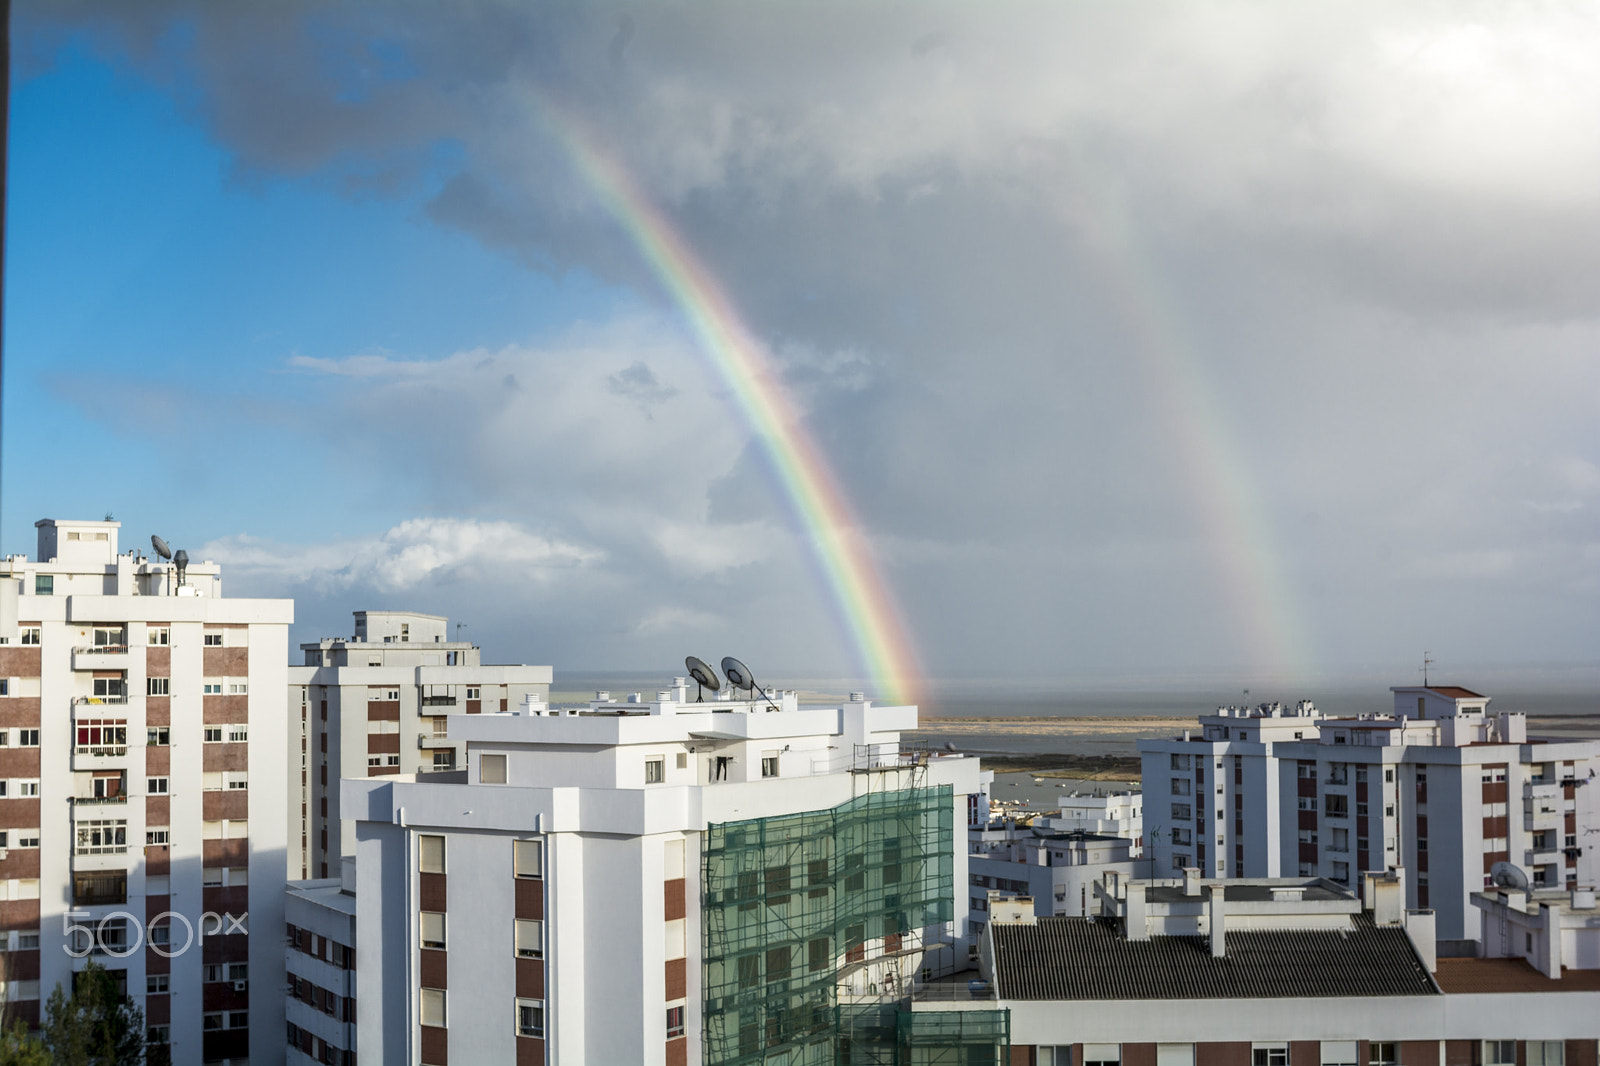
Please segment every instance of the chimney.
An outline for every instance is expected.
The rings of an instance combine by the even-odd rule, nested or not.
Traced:
[[[1130,941],[1144,941],[1149,939],[1146,906],[1146,887],[1143,883],[1131,882],[1127,885],[1126,905],[1125,938]]]
[[[1225,891],[1223,885],[1215,883],[1209,886],[1208,911],[1211,955],[1216,959],[1225,956]]]
[[[1197,867],[1184,867],[1183,871],[1184,885],[1184,896],[1198,898],[1201,893],[1201,870]]]

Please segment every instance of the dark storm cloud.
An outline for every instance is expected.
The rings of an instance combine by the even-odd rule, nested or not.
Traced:
[[[1214,540],[1233,535],[1277,553],[1318,662],[1410,660],[1423,642],[1471,657],[1590,656],[1600,555],[1595,292],[1600,292],[1600,81],[1592,62],[1600,31],[1582,12],[1550,4],[1464,11],[1452,5],[1101,6],[510,5],[35,6],[20,13],[36,35],[74,25],[176,94],[235,156],[239,173],[323,180],[344,194],[418,196],[429,217],[546,271],[582,270],[660,298],[658,283],[551,138],[543,102],[555,102],[611,150],[683,232],[767,343],[879,547],[934,669],[975,647],[1043,656],[1055,669],[1264,667],[1240,643]],[[764,458],[682,351],[668,391],[661,362],[608,345],[602,369],[568,391],[554,419],[531,479],[513,473],[519,420],[503,389],[450,386],[442,424],[473,444],[469,471],[420,446],[408,458],[435,471],[440,497],[464,508],[495,499],[523,514],[562,512],[575,542],[599,544],[631,595],[656,580],[695,613],[725,611],[682,582],[689,544],[734,532],[726,557],[760,567],[749,531],[786,525]],[[1263,506],[1208,532],[1195,515],[1206,477],[1246,484]],[[340,395],[359,420],[414,394],[396,376]],[[682,549],[674,562],[629,531],[665,507]],[[587,432],[618,402],[653,431]],[[792,599],[813,596],[792,560],[767,576]],[[536,382],[538,358],[472,380]],[[657,434],[689,413],[716,432]]]

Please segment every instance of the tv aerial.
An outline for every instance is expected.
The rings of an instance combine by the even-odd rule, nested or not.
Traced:
[[[163,560],[171,560],[173,556],[173,552],[164,540],[159,535],[152,535],[150,539],[153,548],[157,555]]]
[[[722,682],[712,667],[702,659],[694,656],[688,656],[685,660],[685,665],[691,677],[697,682],[697,702],[703,702],[703,690],[707,688],[715,692],[721,688]]]
[[[1527,874],[1518,866],[1509,862],[1500,861],[1493,864],[1490,872],[1492,883],[1498,887],[1524,891],[1528,889],[1530,883]]]
[[[764,690],[759,688],[751,670],[738,659],[730,656],[722,658],[722,669],[729,682],[734,688],[760,694],[774,709],[778,709],[766,695]]]

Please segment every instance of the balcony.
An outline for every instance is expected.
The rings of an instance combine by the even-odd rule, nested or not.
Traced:
[[[1561,851],[1553,847],[1532,848],[1525,850],[1525,866],[1530,868],[1538,866],[1562,863]]]
[[[72,800],[75,810],[79,808],[101,808],[111,806],[120,806],[125,807],[129,799],[125,793],[113,796],[75,796]]]
[[[456,697],[452,695],[430,695],[422,697],[421,701],[421,705],[425,707],[435,707],[440,706],[449,707],[453,707],[457,705]]]
[[[125,670],[128,665],[128,656],[129,650],[127,644],[105,644],[85,647],[77,647],[72,650],[72,670]]]
[[[1524,782],[1523,795],[1525,799],[1535,800],[1540,799],[1548,799],[1553,800],[1561,797],[1561,784],[1554,782]]]
[[[454,747],[453,743],[444,731],[426,731],[418,734],[418,747],[422,749]]]

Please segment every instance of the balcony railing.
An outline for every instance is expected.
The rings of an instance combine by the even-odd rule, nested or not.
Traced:
[[[91,806],[120,804],[124,805],[129,801],[126,793],[114,796],[77,796],[73,797],[74,806]]]
[[[421,706],[455,706],[457,703],[456,697],[452,695],[431,695],[422,697]]]
[[[73,652],[77,654],[127,654],[130,648],[125,642],[116,644],[102,644],[73,647]]]

